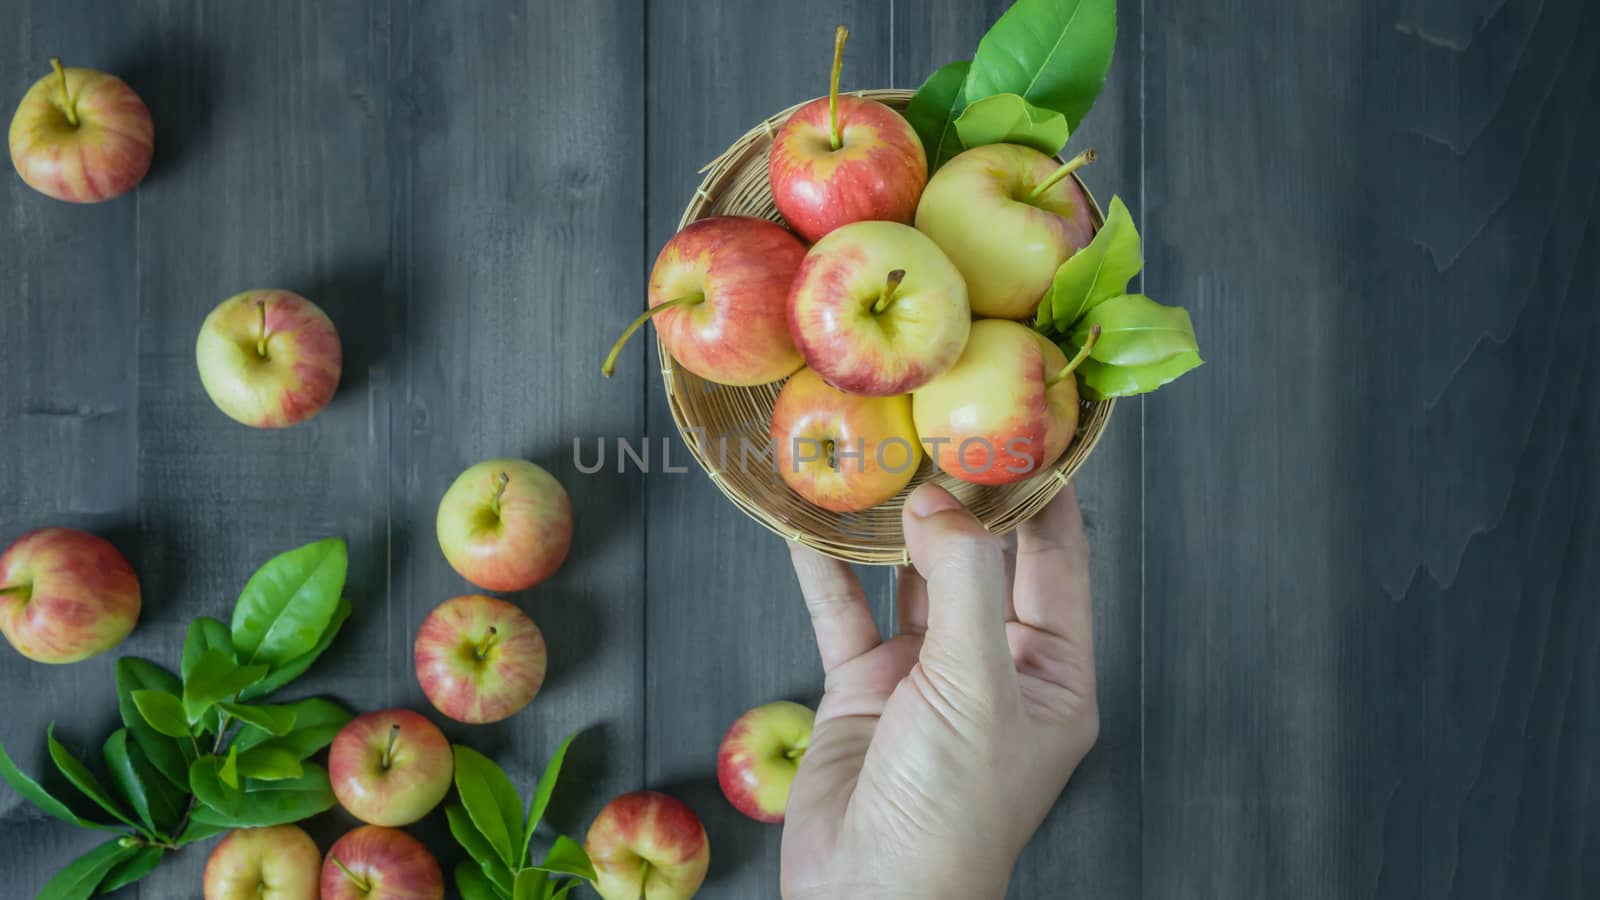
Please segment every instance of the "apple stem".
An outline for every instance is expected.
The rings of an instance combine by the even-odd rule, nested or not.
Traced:
[[[263,359],[268,359],[267,346],[268,335],[267,328],[267,317],[264,301],[257,301],[259,315],[260,335],[259,333],[256,349],[259,357]]]
[[[838,101],[843,49],[849,33],[845,25],[841,24],[836,27],[834,57],[830,78],[829,108],[830,124],[830,143],[833,150],[839,150],[842,146],[842,136],[840,127]]]
[[[1088,358],[1092,350],[1100,338],[1102,331],[1101,325],[1095,324],[1091,329],[1084,345],[1061,371],[1046,381],[1046,388],[1054,386],[1072,375],[1079,365]]]
[[[694,293],[660,303],[641,314],[631,323],[614,345],[603,364],[601,373],[606,377],[611,377],[614,373],[617,360],[624,345],[641,326],[653,316],[665,310],[704,302],[706,296],[702,293]]]
[[[1062,165],[1029,193],[1025,199],[1027,203],[1036,201],[1063,179],[1087,164],[1093,162],[1097,159],[1097,152],[1091,148],[1085,150]]]
[[[75,127],[80,123],[75,110],[75,106],[69,89],[67,77],[60,58],[51,56],[50,62],[60,81],[63,98],[64,113],[70,124]]]
[[[487,631],[487,635],[483,641],[477,645],[474,652],[477,660],[481,661],[485,659],[490,649],[494,647],[498,640],[498,631],[494,626],[490,626]]]
[[[793,760],[802,758],[805,752],[805,748],[796,748],[785,751],[784,755],[786,759]]]
[[[646,885],[649,873],[651,869],[651,863],[647,860],[641,860],[641,864],[639,876],[640,886],[639,900],[647,900],[647,890]]]
[[[29,595],[31,586],[27,584],[19,584],[5,587],[0,587],[0,596],[11,595],[23,596],[26,599]]]
[[[495,487],[491,502],[491,509],[496,516],[499,516],[501,512],[501,500],[510,480],[508,474],[504,472],[500,472],[495,475],[494,479],[495,483]]]
[[[392,758],[401,729],[400,725],[397,723],[392,725],[390,730],[387,744],[381,759],[381,767],[386,770],[389,769],[392,763]]]
[[[330,854],[329,858],[357,887],[362,893],[370,893],[372,889],[369,881],[359,876],[350,870],[336,855]]]
[[[895,269],[888,273],[884,291],[873,305],[871,310],[875,314],[881,314],[891,305],[896,298],[896,293],[902,282],[906,273],[904,269]]]

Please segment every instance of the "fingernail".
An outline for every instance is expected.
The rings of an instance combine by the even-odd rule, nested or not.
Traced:
[[[916,489],[908,498],[905,507],[908,514],[917,519],[924,519],[939,513],[954,509],[962,509],[961,504],[947,491],[933,484],[924,484]]]

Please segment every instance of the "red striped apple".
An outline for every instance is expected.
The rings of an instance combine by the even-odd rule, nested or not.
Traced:
[[[834,230],[811,248],[800,268],[789,297],[789,325],[806,364],[832,386],[857,395],[886,396],[909,393],[955,363],[966,341],[971,320],[964,279],[935,243],[914,228],[893,222],[856,222]]]
[[[802,364],[789,333],[785,306],[789,288],[806,248],[793,234],[775,223],[751,217],[714,217],[691,223],[667,242],[656,259],[648,285],[648,310],[636,318],[619,338],[601,368],[608,378],[626,341],[649,319],[654,318],[659,340],[677,362],[701,378],[725,385],[752,386],[780,380]]]
[[[455,759],[450,744],[437,726],[419,714],[402,708],[364,714],[350,721],[338,733],[329,751],[329,773],[332,789],[340,804],[351,814],[366,823],[385,826],[402,826],[419,820],[440,803],[451,787]]]
[[[481,588],[497,591],[519,591],[544,581],[560,568],[570,549],[573,528],[571,501],[565,489],[546,469],[523,459],[506,458],[485,461],[468,468],[454,481],[441,500],[436,517],[436,535],[444,556],[459,575]]]
[[[593,885],[603,900],[686,900],[694,895],[703,882],[709,865],[709,845],[703,826],[695,813],[679,800],[659,792],[641,791],[619,796],[600,811],[587,833],[585,848],[598,876]]]
[[[546,673],[547,655],[545,640],[538,626],[521,610],[508,602],[483,595],[453,597],[439,606],[423,621],[414,645],[414,665],[421,688],[435,708],[453,720],[475,724],[500,721],[523,709],[539,691]]]
[[[928,177],[926,153],[913,127],[898,113],[882,103],[839,93],[839,76],[847,30],[838,26],[829,95],[801,106],[778,130],[769,153],[770,192],[781,215],[804,238],[813,243],[840,226],[856,221],[877,220],[911,223]]]
[[[203,324],[196,346],[197,365],[205,391],[222,412],[239,423],[258,428],[285,428],[309,419],[322,410],[334,396],[342,370],[342,348],[334,325],[320,308],[302,296],[283,290],[254,290],[235,295],[214,308]]]
[[[1026,326],[1008,320],[994,319],[975,321],[965,352],[954,367],[913,394],[912,407],[916,430],[927,452],[939,468],[961,480],[989,486],[1023,481],[1054,462],[1070,444],[1079,419],[1079,394],[1074,370],[1086,357],[1100,334],[1096,326],[1083,350],[1070,362],[1055,344]]]
[[[53,71],[36,82],[23,97],[9,127],[9,150],[14,167],[26,184],[49,197],[73,203],[93,203],[116,197],[136,187],[147,174],[153,155],[153,124],[148,109],[136,93],[120,79],[107,73],[85,68],[63,68],[58,58],[50,59]]]
[[[139,582],[129,563],[110,543],[95,535],[64,528],[45,528],[24,534],[0,556],[0,632],[24,656],[42,663],[69,663],[86,659],[117,646],[134,628],[142,606]]]
[[[910,396],[872,397],[848,394],[826,384],[814,370],[802,369],[784,385],[774,405],[770,433],[780,476],[791,489],[811,503],[839,513],[867,509],[894,497],[912,479],[923,456],[913,422]]]
[[[214,849],[208,859],[203,876],[203,895],[206,900],[259,900],[270,897],[276,900],[319,900],[318,871],[321,865],[321,856],[314,842],[305,831],[294,825],[281,825],[272,827],[232,830]]]
[[[321,868],[321,900],[443,900],[445,893],[442,871],[435,857],[416,839],[397,829],[368,825],[349,831],[332,846]]]
[[[730,803],[745,815],[762,822],[776,823],[783,822],[791,786],[812,734],[815,713],[803,705],[786,701],[777,701],[751,709],[736,720],[726,734],[719,749],[717,771],[719,784]]]
[[[1094,229],[1089,198],[1071,173],[1096,157],[1091,149],[1064,164],[1032,148],[1010,144],[991,144],[965,151],[940,168],[930,181],[916,211],[916,227],[935,241],[965,277],[972,312],[977,316],[1014,319],[1031,318],[1061,263],[1092,240]]]

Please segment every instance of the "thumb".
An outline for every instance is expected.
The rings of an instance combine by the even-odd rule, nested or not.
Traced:
[[[988,693],[1014,672],[1005,632],[1005,574],[1001,543],[946,490],[926,483],[911,494],[904,507],[903,526],[911,562],[927,583],[928,623],[921,659],[923,668],[958,685],[968,685]]]

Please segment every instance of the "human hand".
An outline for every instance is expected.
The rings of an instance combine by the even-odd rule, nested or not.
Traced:
[[[992,536],[945,490],[925,484],[908,498],[903,522],[912,565],[900,573],[898,596],[899,635],[882,642],[859,582],[846,564],[791,544],[794,565],[811,617],[827,679],[813,734],[790,792],[782,843],[782,891],[784,898],[976,898],[1004,896],[1014,862],[1098,734],[1087,543],[1071,486],[1018,531],[1013,578],[1002,541]]]

